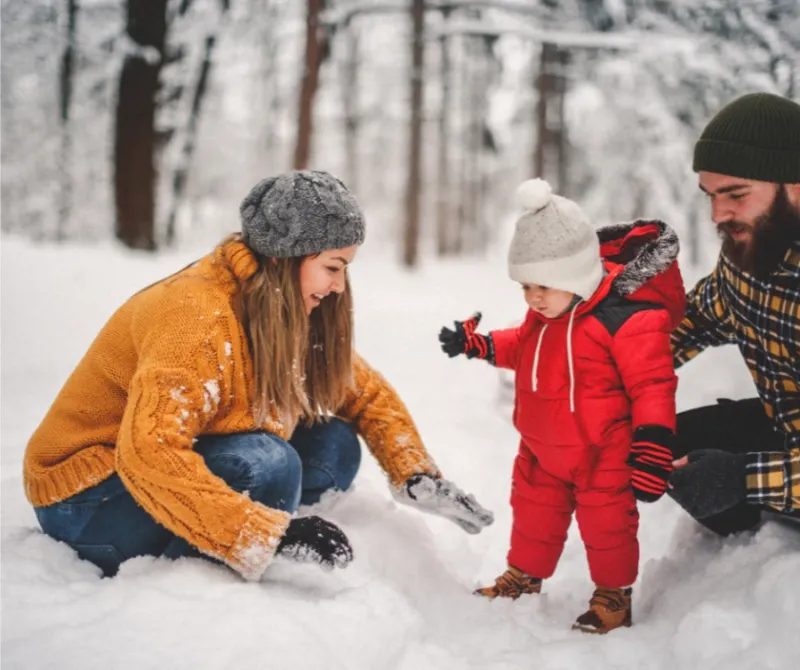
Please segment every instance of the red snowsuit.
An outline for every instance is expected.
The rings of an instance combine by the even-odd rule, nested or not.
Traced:
[[[636,427],[656,425],[676,430],[675,390],[677,385],[669,338],[684,312],[685,294],[677,262],[678,242],[674,231],[661,222],[641,221],[597,230],[607,274],[595,294],[563,316],[550,320],[530,310],[521,327],[492,332],[496,366],[516,370],[514,422],[522,437],[513,472],[511,501],[513,524],[508,563],[535,577],[548,578],[553,574],[564,544],[574,509],[586,551],[592,579],[600,587],[629,587],[637,578],[639,553],[637,537],[638,513],[630,484],[631,470],[625,463]]]

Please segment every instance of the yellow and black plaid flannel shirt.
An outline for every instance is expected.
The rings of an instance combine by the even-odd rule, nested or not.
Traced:
[[[800,357],[800,243],[795,243],[787,252],[778,269],[763,281],[738,269],[721,254],[713,272],[702,280],[689,292],[685,317],[673,333],[672,342],[675,366],[679,367],[708,347],[735,343],[743,356],[753,378],[768,417],[772,419],[776,430],[784,434],[785,451],[754,451],[747,454],[746,479],[748,503],[767,505],[783,512],[800,510]]]

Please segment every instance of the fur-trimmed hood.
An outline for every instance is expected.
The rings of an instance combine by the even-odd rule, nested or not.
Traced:
[[[598,229],[597,233],[600,243],[601,253],[608,274],[598,292],[613,292],[630,300],[656,303],[664,306],[670,313],[673,327],[677,326],[683,316],[686,302],[684,285],[677,262],[679,243],[677,235],[673,229],[665,223],[657,220],[639,220],[629,223],[612,225]]]
[[[685,289],[677,261],[679,249],[678,237],[674,230],[665,223],[657,220],[637,220],[631,223],[615,224],[596,230],[600,245],[600,252],[606,274],[592,296],[580,302],[574,309],[575,316],[582,316],[590,313],[604,300],[615,295],[630,301],[654,303],[663,307],[669,312],[672,329],[678,326],[683,317],[686,305]],[[532,323],[557,321],[570,318],[573,310],[554,318],[548,318],[531,310],[528,315]]]

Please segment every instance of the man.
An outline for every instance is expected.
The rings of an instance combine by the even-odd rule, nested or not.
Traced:
[[[709,347],[736,343],[754,379],[760,397],[741,401],[719,400],[717,405],[690,410],[679,415],[673,450],[677,466],[670,479],[670,495],[695,518],[717,534],[725,535],[757,527],[763,510],[772,510],[788,517],[800,515],[800,105],[776,95],[757,93],[743,96],[727,105],[709,122],[695,148],[693,167],[699,175],[699,186],[711,202],[712,218],[722,239],[722,250],[714,271],[689,291],[686,316],[671,337],[676,368]]]

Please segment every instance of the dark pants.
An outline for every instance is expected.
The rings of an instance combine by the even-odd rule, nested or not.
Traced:
[[[360,465],[360,446],[352,426],[338,419],[297,429],[288,442],[268,433],[261,432],[199,437],[196,447],[210,471],[224,480],[234,491],[248,491],[250,498],[269,507],[294,512],[300,504],[314,504],[328,489],[345,490],[351,485]],[[115,473],[102,482],[59,503],[35,509],[40,525],[46,534],[71,546],[80,557],[98,565],[108,577],[115,574],[123,561],[136,556],[151,555],[172,558],[201,555],[194,547],[159,524],[137,504]]]
[[[714,449],[737,453],[761,451],[784,451],[784,435],[774,430],[772,421],[766,416],[761,402],[758,398],[735,401],[720,398],[717,405],[698,408],[680,413],[677,418],[677,432],[673,448],[675,459],[680,458],[695,450]],[[705,527],[722,536],[755,528],[761,521],[762,512],[772,508],[743,502],[719,514],[699,520]]]

